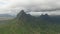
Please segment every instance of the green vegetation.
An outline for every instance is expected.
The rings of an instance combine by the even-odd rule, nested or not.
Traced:
[[[55,23],[53,19],[52,21],[51,18],[47,15],[48,14],[37,17],[32,16],[28,14],[27,14],[22,10],[17,16],[15,19],[3,21],[2,22],[7,23],[5,24],[0,25],[0,34],[60,34],[60,26],[59,22],[56,21]],[[54,19],[55,19],[55,18],[54,17]],[[1,22],[1,21],[0,21],[0,22]]]
[[[33,22],[32,23],[28,23],[24,24],[24,22],[16,20],[11,20],[13,21],[8,21],[10,22],[4,25],[0,25],[0,34],[59,34],[60,32],[60,25],[54,24],[45,24],[47,23],[49,22],[44,22],[44,25],[43,23],[42,25],[43,22],[41,22],[39,26],[39,24],[32,24]]]

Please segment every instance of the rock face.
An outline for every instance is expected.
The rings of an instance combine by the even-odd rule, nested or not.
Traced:
[[[31,15],[29,14],[27,14],[23,11],[25,10],[21,10],[19,14],[18,12],[17,19],[24,21],[29,21],[31,19]]]
[[[43,15],[42,14],[39,18],[42,20],[47,21],[52,21],[50,16],[47,14]]]
[[[25,10],[22,10],[18,13],[17,18],[17,19],[21,20],[19,19],[28,20],[33,20],[31,19],[36,18],[30,15],[31,14],[27,14],[23,11]],[[41,15],[41,16],[37,18],[41,19],[40,18],[45,20],[49,20],[50,18],[48,14],[44,14],[46,15]]]
[[[25,18],[26,14],[24,11],[25,10],[20,10],[22,11],[18,13],[17,17],[18,19]]]
[[[46,19],[46,20],[50,18],[48,15],[49,14],[44,14],[46,15],[41,15],[40,18]]]
[[[50,21],[51,19],[49,15],[47,14],[39,16],[40,17],[34,17],[29,14],[27,14],[23,11],[25,10],[22,10],[18,13],[17,18],[19,20],[31,22],[36,21],[36,19],[37,18],[39,19],[37,19],[38,21],[42,20],[45,20]]]
[[[56,21],[52,19],[56,19],[51,17],[47,14],[43,15],[43,14],[37,17],[32,16],[29,14],[27,14],[23,11],[25,10],[22,10],[18,13],[16,18],[17,18],[19,23],[20,23],[29,24],[27,23],[35,25],[36,24],[44,23],[48,22],[51,23],[49,22],[53,23]],[[20,25],[21,25],[22,24],[20,24]]]

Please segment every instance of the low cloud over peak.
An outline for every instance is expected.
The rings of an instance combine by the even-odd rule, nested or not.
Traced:
[[[21,9],[24,9],[25,10],[33,11],[33,12],[36,11],[36,12],[46,12],[46,11],[49,11],[49,12],[52,11],[53,12],[53,11],[56,11],[57,12],[58,11],[59,12],[60,11],[60,0],[0,0],[0,13],[12,13],[12,14],[16,14],[16,11],[18,13]],[[18,12],[17,11],[18,11]]]

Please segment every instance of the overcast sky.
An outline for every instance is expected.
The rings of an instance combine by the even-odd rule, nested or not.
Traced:
[[[37,12],[38,11],[38,12],[41,11],[41,12],[44,12],[45,11],[46,13],[49,13],[49,14],[57,14],[58,15],[60,13],[60,0],[0,0],[0,14],[8,13],[8,14],[15,14],[18,13],[21,9],[27,10],[27,9],[31,10],[33,12],[33,11],[36,11]],[[47,11],[47,12],[46,11]]]

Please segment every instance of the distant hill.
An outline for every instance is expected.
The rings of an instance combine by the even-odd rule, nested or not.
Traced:
[[[0,14],[0,17],[14,17],[14,16],[7,14]]]

